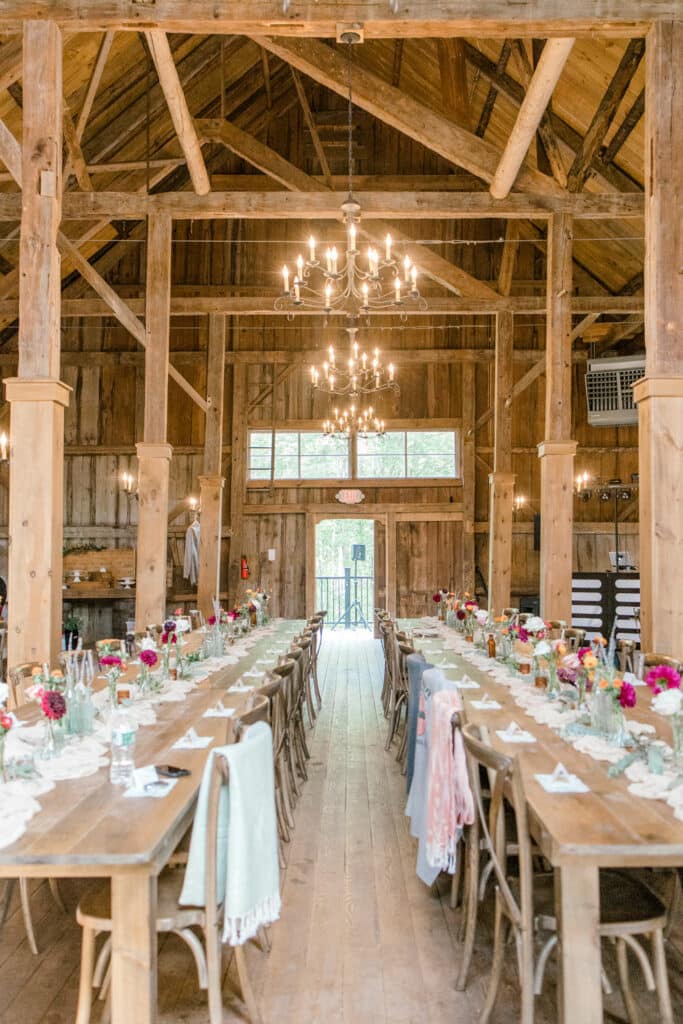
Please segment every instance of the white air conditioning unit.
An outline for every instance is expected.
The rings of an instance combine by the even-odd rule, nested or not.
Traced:
[[[638,412],[633,396],[632,385],[644,376],[645,368],[645,354],[631,357],[589,360],[585,380],[588,415],[588,423],[595,426],[618,425],[631,425],[638,423]]]

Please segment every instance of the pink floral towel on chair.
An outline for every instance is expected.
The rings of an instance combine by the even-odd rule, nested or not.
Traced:
[[[428,804],[427,859],[430,865],[451,873],[455,873],[457,845],[461,828],[474,822],[474,803],[468,779],[465,749],[459,729],[453,730],[451,724],[452,714],[462,708],[458,692],[442,691],[433,695],[430,711],[430,732],[427,800]]]

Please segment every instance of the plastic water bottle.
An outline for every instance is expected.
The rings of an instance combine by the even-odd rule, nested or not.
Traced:
[[[135,763],[136,724],[125,706],[118,706],[111,714],[111,749],[110,782],[117,785],[129,786],[132,780]]]

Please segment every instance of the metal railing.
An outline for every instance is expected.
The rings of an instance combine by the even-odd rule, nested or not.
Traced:
[[[353,576],[350,569],[345,569],[343,576],[316,576],[316,608],[327,609],[326,625],[333,629],[338,628],[348,629],[371,628],[373,620],[374,598],[374,576]]]

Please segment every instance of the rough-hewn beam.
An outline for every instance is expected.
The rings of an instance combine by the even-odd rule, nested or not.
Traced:
[[[293,4],[289,13],[283,13],[281,0],[257,0],[247,5],[241,0],[192,0],[191,5],[174,0],[155,0],[154,4],[130,4],[129,0],[111,0],[105,5],[99,0],[14,0],[0,8],[0,21],[3,31],[17,31],[23,19],[48,15],[67,25],[72,24],[83,31],[108,27],[138,31],[141,25],[159,25],[169,32],[219,33],[233,35],[248,35],[271,29],[281,35],[335,38],[338,25],[362,21],[366,38],[504,37],[510,35],[541,37],[548,35],[599,35],[628,38],[645,33],[651,20],[673,18],[680,14],[679,0],[574,0],[569,10],[565,0],[528,0],[511,5],[509,0],[480,0],[476,5],[446,4],[441,0],[425,0],[415,5],[403,4],[394,15],[387,0],[372,0],[360,6],[355,0],[322,0],[314,4]]]
[[[475,132],[477,136],[482,137],[484,136],[492,115],[498,95],[498,87],[496,83],[491,82],[486,96]],[[502,45],[500,54],[497,62],[495,66],[496,73],[501,76],[504,74],[510,57],[512,52],[512,41],[506,38]],[[468,52],[464,46],[465,56]]]
[[[629,43],[617,69],[600,103],[568,173],[567,186],[570,191],[580,191],[589,175],[592,163],[597,156],[607,131],[630,84],[637,70],[645,51],[645,39],[635,39]]]
[[[0,49],[0,92],[7,89],[21,78],[22,70],[22,46],[21,35],[18,36],[5,42]]]
[[[91,191],[93,187],[70,110],[68,104],[64,100],[63,121],[63,136],[68,155],[68,167],[63,176],[63,182],[66,187],[68,175],[73,173],[80,188],[85,191]]]
[[[513,186],[558,81],[574,45],[574,38],[559,38],[548,40],[530,82],[516,120],[490,186],[491,194],[498,199],[504,198]]]
[[[142,346],[146,348],[148,339],[144,324],[140,321],[130,308],[90,264],[71,241],[60,232],[58,236],[59,249],[67,255],[78,271],[104,301],[116,318]],[[208,407],[206,401],[174,367],[169,365],[168,374],[205,413]]]
[[[22,167],[21,146],[15,137],[0,118],[0,158],[7,168],[11,176],[21,189],[22,181]],[[12,220],[21,216],[21,197],[18,195],[19,202],[17,211]]]
[[[506,234],[501,257],[501,262],[498,277],[498,290],[501,295],[508,296],[510,295],[516,261],[519,248],[519,237],[517,231],[516,225],[514,221],[508,221],[506,227]]]
[[[80,111],[76,123],[76,136],[80,142],[82,138],[106,64],[114,39],[114,31],[107,31],[102,38]]]
[[[607,165],[613,162],[615,158],[642,117],[645,110],[645,91],[643,88],[625,116],[620,126],[614,135],[611,141],[599,154],[600,160]]]
[[[146,36],[174,127],[187,162],[188,169],[195,191],[199,195],[206,195],[210,190],[210,182],[194,122],[187,105],[185,96],[165,32],[158,30],[149,30]]]
[[[167,212],[177,219],[218,219],[233,218],[279,220],[285,219],[338,220],[345,193],[325,190],[320,181],[307,175],[253,138],[231,125],[229,148],[265,169],[289,188],[288,192],[266,190],[260,191],[214,192],[201,198],[190,192],[171,192],[148,195],[141,192],[66,192],[63,203],[63,219],[68,221],[102,217],[124,220],[140,220],[154,212]],[[357,191],[356,195],[362,205],[363,221],[387,218],[408,220],[510,217],[521,219],[544,219],[556,212],[571,213],[574,218],[591,220],[641,218],[644,211],[644,196],[640,193],[566,193],[557,197],[512,193],[503,200],[494,200],[488,192]],[[0,214],[4,219],[17,220],[20,214],[20,196],[5,196]],[[240,139],[248,143],[243,148]]]
[[[323,147],[317,127],[313,118],[311,110],[300,76],[296,69],[290,68],[297,94],[305,121],[311,136],[312,143],[314,147],[326,185],[330,189],[332,189],[332,177],[328,160]]]
[[[453,163],[491,183],[500,159],[497,148],[424,105],[410,95],[391,86],[378,75],[357,64],[353,70],[354,100],[359,107]],[[341,54],[331,47],[314,40],[256,37],[257,42],[331,90],[345,96],[348,90],[346,64]],[[521,191],[533,191],[541,194],[558,195],[562,191],[551,178],[526,167],[519,174],[517,185]]]

